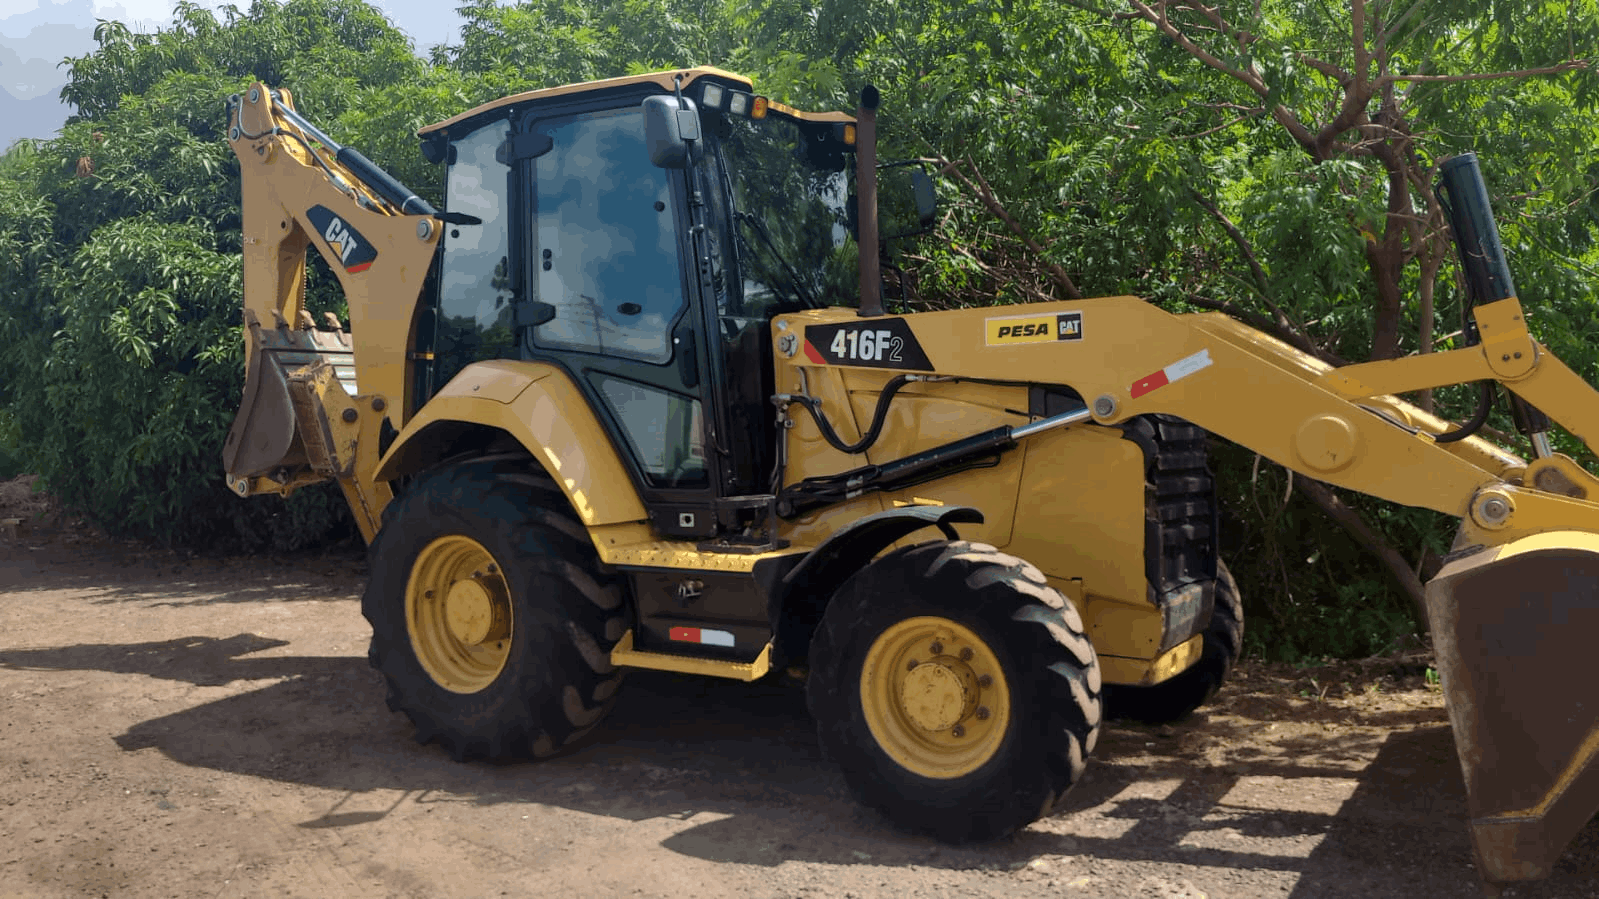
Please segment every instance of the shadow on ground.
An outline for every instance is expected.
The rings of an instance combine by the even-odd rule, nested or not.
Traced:
[[[243,565],[238,558],[197,556],[193,554],[129,544],[0,544],[0,593],[22,596],[50,591],[74,590],[89,595],[88,603],[105,605],[138,601],[155,606],[201,606],[249,603],[345,600],[358,595],[366,569],[363,552],[345,547],[291,557],[292,561],[278,562],[255,558]]]

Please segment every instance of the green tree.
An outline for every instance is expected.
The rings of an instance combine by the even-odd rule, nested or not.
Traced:
[[[101,23],[95,52],[68,61],[70,80],[62,94],[77,110],[58,139],[11,150],[0,167],[0,257],[0,334],[11,342],[0,367],[0,444],[45,478],[52,491],[111,531],[210,545],[299,545],[321,539],[344,518],[342,501],[332,492],[306,491],[289,501],[239,502],[220,483],[219,447],[241,393],[239,182],[236,163],[222,137],[224,100],[256,79],[302,88],[300,107],[357,146],[368,136],[385,149],[458,105],[449,72],[437,78],[379,12],[358,0],[261,1],[244,14],[230,7],[220,20],[192,3],[180,5],[174,23],[151,34],[134,34],[118,22]],[[343,305],[330,276],[314,270],[309,299],[318,311]],[[408,140],[410,170],[438,180]]]

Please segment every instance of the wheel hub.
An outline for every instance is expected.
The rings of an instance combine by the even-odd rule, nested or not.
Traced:
[[[917,726],[929,732],[946,731],[975,712],[977,695],[976,683],[977,677],[966,664],[950,659],[942,658],[934,661],[920,664],[908,672],[901,685],[900,701],[906,715]]]
[[[492,595],[492,587],[478,576],[457,581],[449,587],[445,602],[446,621],[450,632],[462,643],[474,646],[501,639],[505,636],[504,615],[502,611],[507,605],[502,598]]]
[[[869,730],[881,748],[900,765],[917,774],[932,778],[957,778],[973,772],[993,758],[1005,736],[1010,720],[1010,692],[1001,659],[979,633],[966,625],[944,617],[924,616],[903,619],[885,629],[866,652],[860,676],[860,702]]]
[[[510,657],[513,614],[509,588],[498,564],[483,545],[464,535],[444,535],[430,542],[415,558],[406,589],[407,628],[415,658],[436,684],[455,693],[476,693],[497,680]]]

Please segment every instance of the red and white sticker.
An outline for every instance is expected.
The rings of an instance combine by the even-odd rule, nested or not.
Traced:
[[[1207,348],[1182,359],[1133,383],[1130,389],[1131,398],[1136,399],[1153,391],[1211,366],[1213,362]]]
[[[735,643],[733,633],[723,630],[706,628],[680,627],[674,626],[669,629],[669,639],[678,642],[685,642],[726,647],[734,647]]]

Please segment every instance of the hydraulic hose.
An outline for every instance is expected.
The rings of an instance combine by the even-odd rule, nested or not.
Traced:
[[[1492,408],[1495,396],[1494,388],[1495,382],[1482,380],[1479,384],[1480,390],[1478,404],[1473,416],[1458,429],[1436,435],[1433,439],[1437,443],[1447,443],[1456,442],[1472,435],[1486,423]]]
[[[833,448],[850,455],[862,452],[874,444],[878,438],[885,422],[889,404],[896,393],[912,380],[913,376],[901,375],[888,381],[878,399],[870,427],[858,442],[848,445],[838,435],[820,409],[820,404],[815,398],[801,395],[790,396],[790,400],[804,408],[816,423],[824,438]]]

